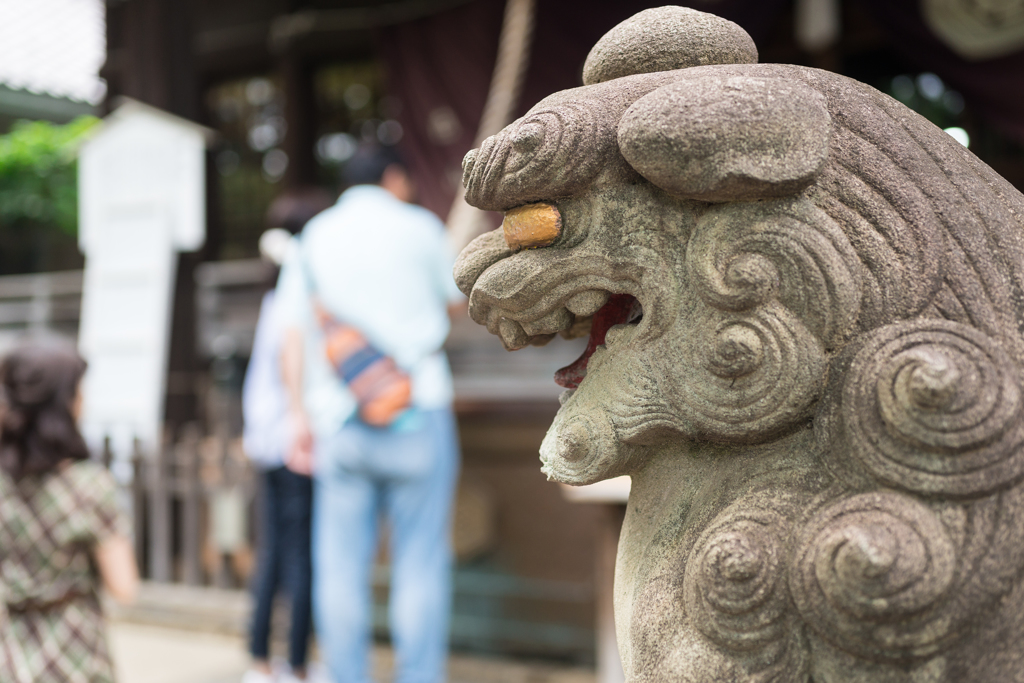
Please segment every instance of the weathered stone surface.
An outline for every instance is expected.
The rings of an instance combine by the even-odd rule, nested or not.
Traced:
[[[467,189],[467,202],[482,209],[504,211],[524,204],[571,196],[595,185],[617,185],[636,181],[637,173],[622,157],[617,144],[617,125],[625,110],[642,96],[672,81],[674,72],[641,75],[553,94],[534,106],[526,115],[483,142],[481,148],[469,152],[463,162],[463,181]]]
[[[666,71],[711,64],[737,64],[756,63],[758,58],[756,46],[743,29],[736,24],[717,16],[678,6],[667,6],[643,11],[609,31],[592,49],[584,65],[583,80],[587,86],[632,74]]]
[[[823,166],[829,150],[831,123],[823,95],[795,80],[733,76],[719,78],[699,73],[694,79],[683,79],[654,91],[634,103],[623,116],[618,127],[618,145],[628,163],[654,185],[679,196],[706,201],[750,200],[792,195],[810,184]]]
[[[580,485],[627,473],[633,485],[619,550],[616,581],[616,619],[623,664],[629,681],[899,682],[1024,681],[1024,197],[953,139],[894,100],[862,84],[831,73],[794,66],[726,63],[749,42],[726,25],[687,10],[663,9],[625,21],[600,43],[590,62],[616,64],[599,83],[554,94],[466,158],[467,199],[481,208],[507,210],[539,201],[554,205],[562,219],[561,232],[548,247],[513,251],[499,230],[474,240],[456,263],[457,284],[470,296],[470,314],[513,349],[590,326],[588,353],[556,376],[569,390],[541,449],[542,468],[553,480]],[[667,67],[639,48],[609,59],[609,45],[641,45],[645,36],[678,59]],[[663,17],[674,12],[690,18],[683,32],[663,32]]]

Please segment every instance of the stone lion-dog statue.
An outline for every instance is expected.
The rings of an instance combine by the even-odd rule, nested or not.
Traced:
[[[618,552],[615,585],[616,630],[627,681],[901,682],[1024,681],[1024,396],[1024,196],[942,130],[880,91],[834,73],[790,65],[758,64],[755,44],[737,24],[692,9],[665,7],[642,12],[611,30],[593,48],[584,66],[584,86],[551,95],[464,158],[464,184],[470,205],[506,213],[502,228],[476,238],[458,257],[455,278],[470,300],[470,314],[512,350],[561,336],[590,336],[585,354],[555,377],[567,390],[541,449],[542,470],[555,481],[579,486],[626,474],[633,482]]]

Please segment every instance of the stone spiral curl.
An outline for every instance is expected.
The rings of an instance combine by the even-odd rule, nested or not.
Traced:
[[[930,656],[941,649],[949,635],[955,631],[952,615],[945,608],[954,582],[957,559],[954,544],[938,517],[925,505],[908,496],[890,492],[872,492],[846,498],[822,510],[808,524],[791,570],[790,588],[801,615],[819,635],[842,649],[875,659],[902,660]]]
[[[789,598],[784,576],[783,564],[786,551],[783,540],[789,537],[788,524],[781,515],[765,510],[753,510],[728,516],[705,531],[691,553],[684,578],[684,598],[687,608],[693,615],[692,623],[711,640],[722,647],[740,651],[749,651],[781,640],[789,631],[785,618]]]
[[[568,195],[581,190],[599,173],[606,158],[614,146],[614,126],[602,117],[601,111],[583,102],[567,102],[532,112],[483,142],[479,150],[467,154],[463,164],[463,182],[467,188],[466,201],[479,208],[502,210],[532,200]]]
[[[971,327],[944,320],[920,320],[895,324],[877,330],[853,358],[842,391],[843,449],[875,478],[892,486],[916,493],[966,497],[989,494],[1019,480],[1024,474],[1024,426],[1020,370],[994,339]]]
[[[792,313],[777,303],[771,302],[750,312],[730,313],[708,307],[693,314],[691,340],[685,350],[687,366],[702,369],[703,373],[681,376],[682,385],[672,395],[686,406],[680,412],[690,416],[698,430],[726,441],[744,441],[754,437],[764,439],[808,418],[822,389],[826,360],[821,344]]]
[[[708,210],[692,233],[686,252],[688,272],[692,274],[699,293],[710,305],[726,310],[737,311],[748,310],[775,298],[801,318],[810,330],[828,346],[840,340],[854,327],[860,309],[862,284],[861,269],[856,253],[840,227],[826,213],[804,200],[784,199],[746,204],[729,204]]]

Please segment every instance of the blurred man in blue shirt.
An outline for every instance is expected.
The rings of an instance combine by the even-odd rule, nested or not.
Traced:
[[[334,683],[368,683],[372,620],[371,573],[377,547],[378,512],[389,522],[391,570],[390,622],[397,661],[397,683],[440,683],[444,681],[451,593],[450,517],[458,465],[450,370],[441,347],[449,331],[448,305],[461,299],[450,274],[453,261],[441,223],[431,212],[411,204],[414,189],[405,167],[389,149],[363,148],[347,164],[344,177],[350,186],[333,206],[309,222],[297,247],[286,257],[278,288],[278,304],[286,330],[282,360],[293,432],[292,459],[311,462],[315,480],[313,553],[314,557],[314,607],[319,641]],[[390,357],[412,381],[411,406],[392,427],[372,427],[359,420],[356,399],[328,362],[314,301],[331,317],[358,330],[375,349]]]

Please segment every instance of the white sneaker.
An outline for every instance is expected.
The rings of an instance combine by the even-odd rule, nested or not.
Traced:
[[[307,677],[305,683],[331,683],[326,667],[322,662],[315,661],[309,663],[307,666]]]
[[[243,676],[240,683],[275,683],[275,678],[272,674],[268,674],[254,669],[249,669]]]

